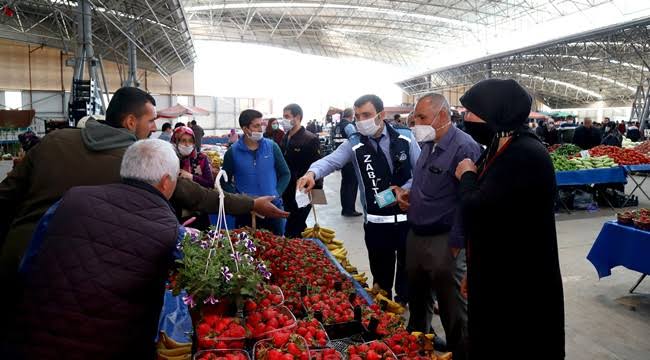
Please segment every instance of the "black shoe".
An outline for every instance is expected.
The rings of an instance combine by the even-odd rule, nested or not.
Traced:
[[[347,217],[357,217],[363,215],[362,213],[355,211],[351,212],[353,213],[342,213],[342,216]]]

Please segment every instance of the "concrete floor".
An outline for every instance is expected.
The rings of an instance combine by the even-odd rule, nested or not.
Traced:
[[[561,214],[557,216],[557,229],[560,260],[564,286],[566,327],[566,345],[567,359],[594,360],[606,359],[645,360],[650,359],[650,278],[641,283],[634,294],[629,294],[628,290],[636,281],[641,274],[621,267],[612,270],[612,275],[599,280],[596,271],[586,257],[604,222],[615,217],[615,213],[609,209],[602,209],[595,213],[577,212],[570,214]],[[316,211],[320,224],[336,230],[338,239],[343,240],[348,251],[351,263],[370,276],[367,254],[363,240],[362,217],[352,218],[342,217],[339,197],[340,173],[336,172],[325,179],[325,190],[329,205],[318,205]],[[443,333],[438,316],[433,325],[438,333]],[[642,207],[650,207],[650,201],[640,199]],[[507,334],[500,334],[498,341],[507,341]],[[309,225],[313,225],[314,219],[310,216]],[[358,202],[357,210],[361,211],[361,206]],[[543,344],[539,349],[543,351]]]

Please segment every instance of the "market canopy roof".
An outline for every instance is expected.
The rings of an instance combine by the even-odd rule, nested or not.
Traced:
[[[650,71],[650,17],[643,19],[587,32],[517,50],[490,56],[460,64],[434,70],[397,83],[403,90],[412,95],[419,95],[429,92],[441,92],[446,90],[464,88],[486,78],[513,78],[526,87],[547,105],[553,108],[579,107],[591,103],[602,101],[609,105],[631,105],[638,87]]]
[[[209,115],[209,111],[199,107],[191,106],[186,106],[181,104],[177,104],[173,106],[162,110],[157,112],[158,118],[175,118],[186,115],[199,116],[205,116]]]
[[[475,39],[477,34],[490,32],[511,31],[525,24],[540,24],[549,20],[588,10],[610,2],[612,0],[527,0],[523,1],[459,0],[430,1],[426,0],[304,0],[289,1],[267,0],[225,0],[221,1],[201,0],[183,0],[194,39],[203,39],[262,44],[298,51],[304,53],[332,57],[353,56],[401,65],[411,65],[422,60],[426,50],[440,50],[442,46],[458,45],[460,39]]]
[[[127,63],[127,48],[129,39],[134,40],[138,51],[138,62],[140,67],[159,72],[164,77],[191,66],[196,56],[192,40],[180,0],[144,0],[140,1],[120,0],[88,0],[92,8],[93,47],[97,56],[121,63]],[[0,38],[48,46],[74,52],[77,27],[78,2],[67,0],[22,0],[20,1],[9,1],[0,17]]]

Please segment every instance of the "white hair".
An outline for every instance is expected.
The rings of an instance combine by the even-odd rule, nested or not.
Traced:
[[[120,176],[124,179],[129,179],[138,180],[153,185],[158,184],[165,175],[169,175],[174,182],[177,179],[180,166],[178,157],[171,143],[169,142],[157,139],[148,139],[144,140],[140,140],[129,146],[124,154],[121,165]]]

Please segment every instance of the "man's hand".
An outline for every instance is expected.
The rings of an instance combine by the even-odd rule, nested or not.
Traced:
[[[409,197],[410,191],[402,188],[398,186],[391,186],[391,188],[395,193],[397,200],[398,205],[401,210],[403,211],[407,211],[410,205],[409,201]]]
[[[185,170],[180,170],[179,175],[181,177],[189,180],[193,180],[193,175],[189,172]]]
[[[466,158],[459,163],[455,172],[455,175],[458,180],[460,180],[462,176],[465,172],[470,171],[475,173],[477,172],[477,168],[476,166],[472,160],[468,158]]]
[[[296,189],[296,191],[300,191],[307,192],[311,191],[315,185],[315,175],[312,171],[308,171],[305,175],[298,179]]]
[[[465,275],[461,281],[460,291],[462,296],[466,299],[468,298],[467,276],[467,274],[466,273]]]
[[[253,211],[260,215],[270,218],[287,218],[290,214],[288,212],[281,210],[275,206],[272,202],[275,197],[273,196],[263,196],[255,199],[254,202]]]

